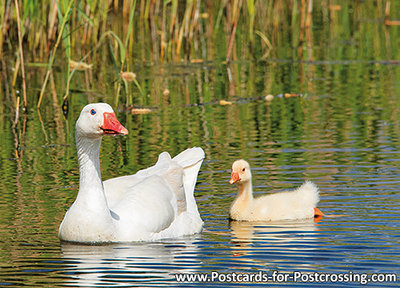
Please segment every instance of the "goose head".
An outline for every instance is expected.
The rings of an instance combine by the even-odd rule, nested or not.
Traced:
[[[76,123],[76,131],[77,135],[89,138],[99,138],[105,135],[127,135],[128,131],[117,119],[115,114],[111,106],[105,103],[95,103],[86,105],[82,110],[78,119]]]
[[[251,175],[250,166],[248,162],[242,159],[235,161],[232,166],[232,171],[231,178],[229,182],[231,184],[238,183],[236,184],[241,184],[246,182],[251,181]]]

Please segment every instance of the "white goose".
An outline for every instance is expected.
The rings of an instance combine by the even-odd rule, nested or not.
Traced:
[[[112,242],[151,241],[166,238],[171,238],[198,233],[202,230],[203,222],[199,214],[194,196],[194,189],[200,167],[204,158],[204,151],[198,147],[185,150],[172,159],[167,152],[161,153],[156,164],[133,175],[115,178],[102,182],[100,170],[99,152],[102,136],[107,135],[127,135],[129,131],[118,122],[111,106],[103,103],[88,104],[84,107],[76,124],[76,140],[80,177],[79,191],[75,201],[66,213],[64,218],[59,228],[59,239],[66,241],[89,243]]]
[[[242,159],[234,162],[232,166],[232,174],[229,184],[237,183],[238,187],[238,193],[230,208],[230,217],[232,220],[247,221],[265,221],[288,220],[295,220],[326,216],[316,206],[319,201],[319,192],[317,186],[310,181],[306,181],[302,186],[292,191],[285,191],[262,196],[254,199],[252,187],[250,166],[247,161]]]

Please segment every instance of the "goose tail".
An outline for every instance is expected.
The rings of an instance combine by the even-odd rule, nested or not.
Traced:
[[[194,195],[194,191],[195,185],[197,181],[197,177],[202,163],[205,157],[205,154],[202,148],[198,147],[193,147],[195,148],[190,148],[182,152],[173,158],[174,161],[180,165],[183,169],[183,183],[185,192],[187,211],[194,214],[199,215],[198,209]]]

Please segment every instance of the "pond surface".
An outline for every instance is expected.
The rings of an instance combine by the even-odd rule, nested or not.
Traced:
[[[119,111],[118,118],[131,131],[128,137],[106,137],[103,141],[101,155],[103,179],[131,173],[155,163],[158,153],[165,150],[174,155],[189,146],[202,146],[207,154],[198,178],[195,195],[207,231],[194,236],[151,243],[122,244],[103,246],[85,246],[60,243],[57,237],[58,226],[77,193],[78,173],[74,140],[74,124],[85,101],[76,96],[66,120],[59,109],[50,107],[45,115],[34,111],[21,118],[23,129],[12,130],[5,123],[12,115],[3,114],[2,153],[2,174],[0,204],[1,286],[95,286],[120,287],[161,285],[178,285],[174,275],[178,273],[260,273],[318,272],[335,273],[400,273],[400,212],[400,135],[399,66],[364,63],[344,64],[306,64],[306,69],[341,69],[350,76],[358,70],[374,74],[369,81],[359,79],[360,75],[344,79],[315,74],[313,79],[316,83],[312,94],[288,98],[275,97],[272,101],[264,101],[262,92],[245,97],[221,95],[221,99],[229,98],[233,105],[219,105],[215,98],[207,100],[206,88],[214,91],[227,80],[221,77],[207,84],[211,72],[224,68],[204,65],[189,67],[190,75],[185,77],[200,87],[188,102],[179,98],[176,103],[161,105],[152,113],[141,116]],[[252,165],[255,194],[263,194],[269,191],[294,188],[308,178],[318,185],[321,194],[320,209],[327,214],[346,214],[346,217],[324,218],[317,223],[310,221],[251,223],[229,222],[227,218],[230,204],[237,190],[228,183],[232,161],[239,158],[246,158]],[[268,67],[273,65],[275,73],[298,69],[299,63],[266,62],[259,66],[252,63],[234,63],[242,69],[253,70],[259,80],[270,77]],[[356,287],[358,283],[328,282],[328,287]],[[296,285],[290,282],[277,283],[273,286]],[[389,283],[374,283],[372,287],[385,286]],[[311,283],[295,283],[307,288]],[[217,281],[211,284],[223,286],[227,285]],[[180,81],[178,75],[170,81]],[[110,101],[105,97],[95,101]],[[184,286],[199,284],[185,282]]]
[[[137,105],[153,108],[150,114],[134,115],[113,97],[113,76],[103,71],[80,72],[73,82],[68,115],[64,117],[58,100],[51,104],[50,95],[40,112],[33,108],[25,115],[21,115],[16,130],[10,127],[15,115],[9,110],[10,102],[4,100],[0,116],[1,179],[0,186],[0,286],[56,287],[60,286],[111,287],[154,286],[227,286],[221,281],[233,273],[263,273],[271,277],[274,272],[293,277],[295,272],[347,274],[352,277],[356,274],[393,273],[400,277],[400,79],[398,28],[393,26],[386,34],[374,23],[360,22],[360,26],[371,31],[336,36],[328,41],[322,41],[328,31],[314,31],[313,48],[304,46],[305,57],[296,57],[298,50],[286,43],[276,48],[278,58],[258,60],[241,57],[229,64],[214,60],[193,64],[132,64],[143,88],[150,93],[145,98],[133,91],[133,102]],[[113,104],[120,122],[130,131],[128,137],[106,137],[102,142],[101,158],[103,179],[129,174],[153,164],[163,150],[175,155],[188,147],[199,146],[205,150],[206,158],[201,168],[195,192],[197,202],[206,230],[199,235],[150,243],[119,244],[103,246],[61,244],[57,237],[58,227],[66,211],[75,199],[78,188],[79,176],[74,139],[74,124],[83,106],[89,102],[101,102]],[[240,158],[248,160],[252,167],[255,196],[271,191],[296,188],[308,178],[319,186],[321,198],[319,207],[325,214],[346,214],[342,217],[325,217],[319,221],[263,222],[254,223],[228,222],[228,210],[236,194],[236,187],[229,185],[231,163]],[[293,278],[283,282],[269,280],[272,286],[358,287],[364,284],[357,280],[349,283],[338,281],[320,283],[294,282]],[[211,277],[213,270],[223,274],[213,283],[177,283],[175,274],[204,273]],[[39,68],[31,67],[28,71],[29,93],[35,98],[41,85],[35,74]],[[56,92],[63,95],[64,71],[55,71]],[[395,287],[394,282],[368,283],[369,287]],[[369,45],[375,34],[379,38],[376,45]],[[264,99],[267,94],[275,95],[271,102]],[[266,285],[258,281],[248,285]],[[246,286],[232,281],[231,285]]]

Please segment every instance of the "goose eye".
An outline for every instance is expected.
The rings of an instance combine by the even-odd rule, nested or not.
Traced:
[[[96,112],[93,108],[90,112],[91,115],[95,115],[96,113]]]
[[[244,173],[245,169],[245,168],[243,168],[242,170]]]

